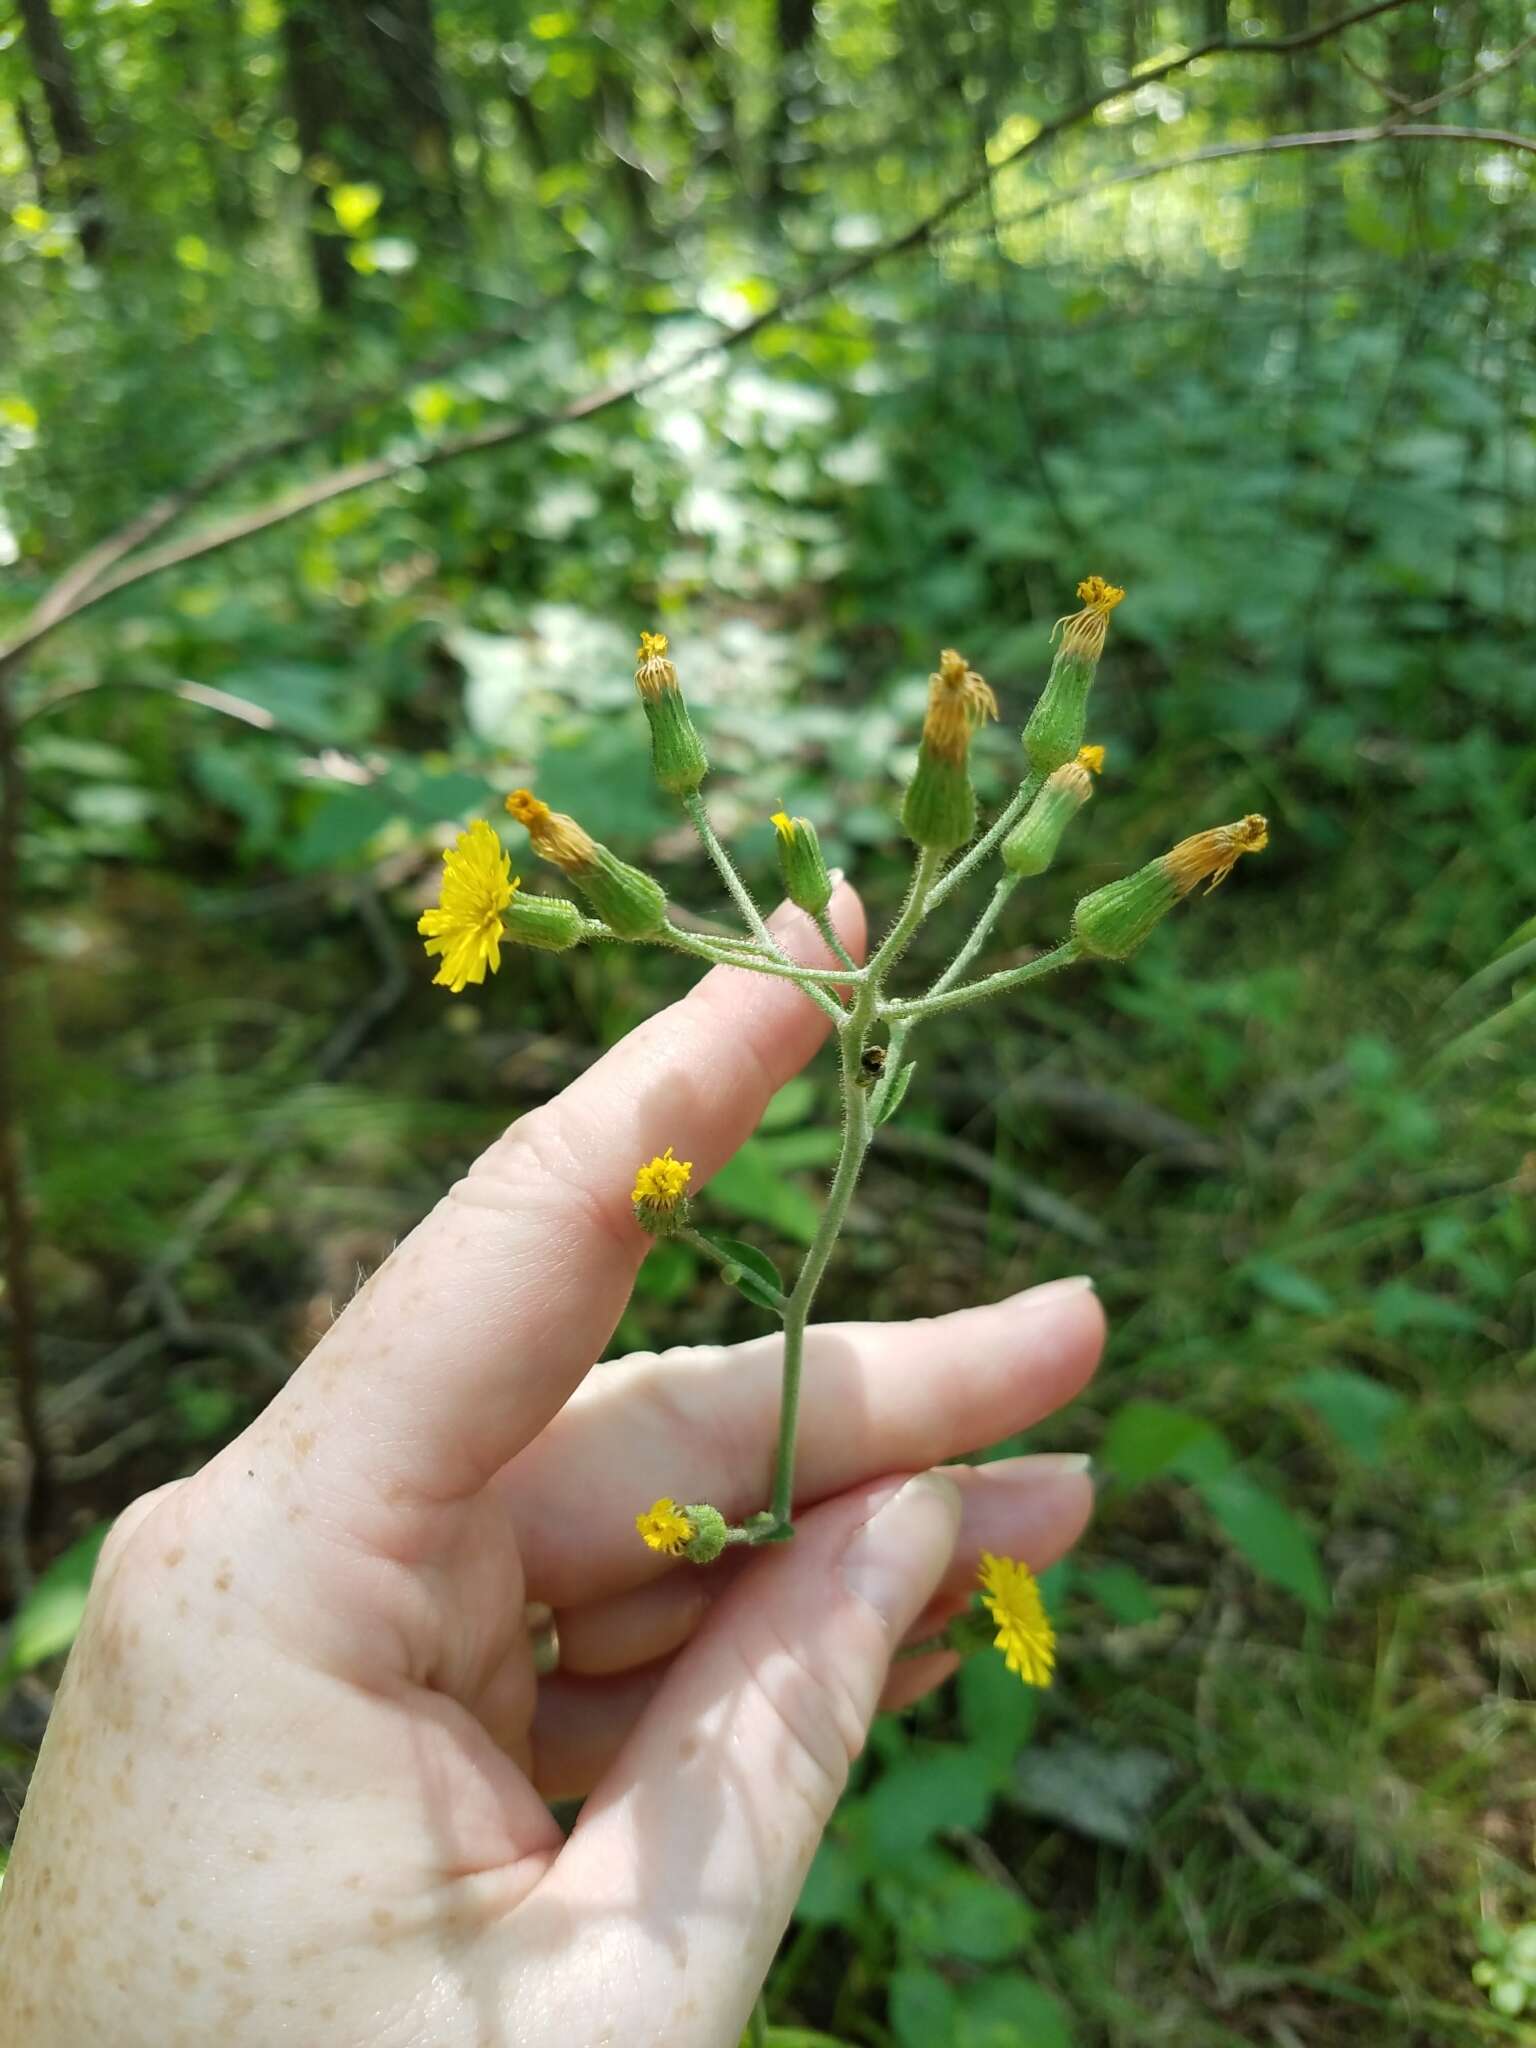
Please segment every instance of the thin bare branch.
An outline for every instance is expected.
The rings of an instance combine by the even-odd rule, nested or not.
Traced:
[[[1262,39],[1208,38],[1181,53],[1144,68],[1047,121],[1005,155],[984,164],[926,216],[900,232],[789,290],[760,314],[666,363],[645,368],[629,379],[591,392],[558,409],[498,424],[395,455],[355,463],[183,540],[126,560],[120,548],[114,564],[81,589],[77,570],[64,580],[75,594],[62,605],[51,592],[13,639],[0,647],[0,678],[61,623],[84,612],[112,593],[281,525],[335,499],[403,474],[520,443],[616,407],[728,350],[741,346],[759,333],[898,256],[925,244],[1003,170],[1036,152],[1101,108],[1214,54],[1293,55],[1315,47],[1346,30],[1410,4],[1410,0],[1377,0],[1294,36]]]

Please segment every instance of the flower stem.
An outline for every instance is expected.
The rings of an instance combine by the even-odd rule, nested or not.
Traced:
[[[1017,988],[1075,962],[1081,956],[1076,940],[1068,939],[1052,951],[1016,969],[1004,970],[962,987],[882,1006],[881,1015],[896,1023],[920,1021]]]
[[[1043,777],[1031,773],[1024,780],[1009,803],[983,835],[937,885],[933,891],[930,907],[936,907],[986,859],[1019,819],[1042,785]]]
[[[942,994],[955,985],[981,949],[996,922],[1019,883],[1020,877],[1006,872],[996,885],[992,897],[973,930],[949,966],[926,993],[931,997]]]
[[[787,956],[771,934],[751,895],[714,830],[702,794],[696,790],[684,794],[681,800],[702,844],[754,939],[773,957],[787,962]]]
[[[814,921],[818,932],[835,956],[850,969],[859,972],[857,964],[845,946],[832,923],[828,911],[824,910],[815,915]]]
[[[722,1268],[740,1263],[728,1253],[690,1225],[672,1231],[672,1236],[678,1241],[686,1244]],[[764,1294],[772,1296],[772,1308],[782,1318],[789,1312],[789,1298],[770,1286],[758,1275],[754,1274],[754,1279]]]

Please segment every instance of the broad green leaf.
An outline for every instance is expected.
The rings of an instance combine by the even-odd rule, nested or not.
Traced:
[[[889,1986],[889,2018],[893,2036],[900,2048],[944,2048],[955,2041],[959,2012],[957,1996],[947,1980],[932,1968],[922,1964],[907,1964],[893,1972]]]
[[[1030,1934],[1036,1917],[1029,1905],[1015,1892],[956,1863],[933,1885],[913,1893],[905,1904],[899,1924],[905,1946],[935,1957],[952,1957],[976,1963],[997,1962],[1017,1955]]]
[[[822,1839],[808,1873],[796,1909],[796,1918],[810,1925],[850,1925],[858,1912],[864,1880],[857,1859],[846,1843],[830,1833]]]
[[[1320,1367],[1289,1383],[1285,1391],[1310,1406],[1349,1448],[1367,1464],[1376,1465],[1382,1463],[1384,1434],[1407,1406],[1402,1396],[1375,1381],[1347,1369]]]
[[[1040,1690],[1025,1685],[1009,1671],[1000,1653],[992,1651],[967,1657],[957,1674],[956,1685],[960,1717],[970,1752],[988,1761],[994,1786],[1006,1781],[1016,1757],[1029,1741],[1037,1724],[1042,1696]]]
[[[1334,1300],[1320,1284],[1281,1260],[1264,1257],[1250,1260],[1243,1269],[1244,1274],[1258,1290],[1282,1306],[1306,1314],[1321,1316],[1332,1313],[1335,1306]]]
[[[18,1609],[12,1624],[5,1669],[14,1677],[69,1649],[83,1617],[89,1585],[110,1524],[102,1522],[59,1556],[36,1581]]]
[[[1082,1580],[1093,1596],[1115,1621],[1128,1626],[1142,1624],[1156,1619],[1160,1611],[1157,1601],[1143,1576],[1129,1565],[1116,1563],[1080,1572]]]
[[[1060,2004],[1048,1990],[1017,1972],[987,1974],[962,1990],[960,2027],[953,2038],[953,2048],[1073,2048],[1073,2033]],[[936,2039],[931,2048],[940,2048]]]
[[[782,1278],[772,1260],[755,1246],[713,1231],[701,1231],[700,1235],[705,1237],[731,1262],[720,1270],[722,1279],[757,1305],[777,1315],[784,1292]]]
[[[778,1132],[802,1124],[814,1108],[817,1091],[816,1085],[808,1076],[800,1075],[795,1077],[776,1092],[763,1112],[758,1128],[760,1133]]]
[[[820,1213],[819,1204],[800,1186],[783,1178],[771,1148],[772,1140],[751,1139],[709,1180],[707,1196],[712,1203],[776,1230],[787,1237],[807,1243],[814,1237]]]
[[[1311,1612],[1322,1614],[1329,1606],[1329,1592],[1312,1538],[1289,1509],[1240,1472],[1231,1471],[1200,1482],[1200,1494],[1227,1537],[1261,1575],[1295,1595]]]
[[[1218,1431],[1211,1424],[1169,1404],[1153,1401],[1132,1401],[1121,1408],[1113,1419],[1099,1455],[1104,1467],[1131,1486],[1184,1466],[1190,1458],[1219,1464],[1227,1448]]]
[[[864,1802],[862,1815],[872,1853],[879,1859],[900,1859],[952,1827],[974,1828],[982,1824],[993,1800],[993,1776],[985,1759],[970,1751],[946,1746],[913,1750],[886,1769]]]

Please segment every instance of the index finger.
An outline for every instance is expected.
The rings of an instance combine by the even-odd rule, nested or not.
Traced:
[[[341,1487],[401,1507],[437,1505],[471,1496],[551,1419],[607,1345],[651,1241],[634,1221],[629,1195],[638,1165],[670,1145],[706,1179],[751,1135],[773,1093],[806,1063],[827,1034],[826,1015],[789,982],[717,967],[680,1001],[647,1020],[553,1101],[517,1119],[379,1269],[307,1359],[263,1419],[289,1444],[304,1443],[312,1469]],[[781,943],[808,965],[837,964],[807,917],[788,911],[774,921]],[[841,936],[857,956],[863,944],[863,912],[854,891],[843,886],[831,906]]]

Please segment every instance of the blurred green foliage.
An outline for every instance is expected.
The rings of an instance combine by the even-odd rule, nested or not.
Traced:
[[[1055,618],[1090,569],[1128,585],[1093,708],[1109,770],[1071,851],[1001,934],[1014,954],[1062,931],[1076,895],[1212,820],[1265,810],[1272,849],[1113,975],[1082,977],[1007,1017],[937,1022],[828,1284],[826,1313],[920,1314],[1091,1265],[1115,1328],[1099,1386],[1031,1441],[1096,1452],[1101,1512],[1080,1554],[1048,1575],[1064,1669],[1040,1702],[983,1659],[902,1725],[882,1725],[811,1878],[769,1995],[781,2043],[1452,2048],[1523,2035],[1502,1932],[1532,1918],[1532,1277],[1536,527],[1529,159],[1494,142],[1247,154],[1117,183],[1189,151],[1354,126],[1473,82],[1427,119],[1516,133],[1532,124],[1522,7],[1405,5],[1300,55],[1221,54],[1110,102],[891,259],[797,303],[805,284],[905,230],[1045,120],[1207,33],[1295,35],[1325,19],[1306,6],[992,4],[614,0],[599,11],[411,0],[412,80],[389,68],[352,4],[54,0],[92,147],[63,151],[18,24],[0,33],[0,639],[63,569],[155,499],[228,462],[227,481],[176,533],[381,455],[402,474],[114,596],[47,642],[14,681],[25,771],[22,1081],[62,1555],[14,1618],[3,1764],[19,1790],[47,1667],[101,1518],[238,1430],[355,1284],[489,1135],[687,982],[680,962],[519,957],[475,1009],[431,990],[410,929],[444,833],[525,779],[713,913],[708,877],[651,785],[629,663],[638,626],[665,627],[709,741],[718,818],[766,891],[775,807],[808,816],[881,913],[899,888],[893,807],[936,649],[957,643],[998,688],[1005,720],[977,749],[984,795],[1005,794]],[[795,1084],[708,1198],[719,1220],[776,1250],[809,1235],[829,1101],[817,1075]],[[760,1314],[675,1244],[648,1260],[616,1347],[753,1332]],[[621,406],[435,465],[442,444],[675,363],[784,298],[791,311]]]

